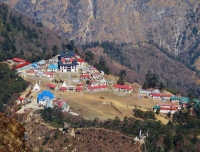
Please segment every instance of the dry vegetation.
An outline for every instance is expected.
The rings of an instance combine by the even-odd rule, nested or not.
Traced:
[[[26,147],[26,146],[23,140],[24,136],[25,128],[18,122],[14,119],[7,118],[4,114],[0,113],[0,147],[0,151],[3,152],[9,152],[7,151],[18,152],[24,151],[28,152],[33,151]]]
[[[118,132],[105,129],[95,128],[97,129],[80,129],[72,130],[71,134],[64,133],[58,129],[51,127],[45,123],[43,121],[38,114],[29,112],[31,111],[26,111],[26,113],[21,115],[17,116],[25,126],[27,131],[29,135],[29,140],[25,144],[30,147],[33,151],[59,151],[59,152],[63,151],[68,152],[75,151],[79,151],[84,152],[91,151],[95,152],[99,151],[116,152],[116,151],[125,152],[129,151],[140,152],[140,142],[134,142],[133,138],[123,135]]]

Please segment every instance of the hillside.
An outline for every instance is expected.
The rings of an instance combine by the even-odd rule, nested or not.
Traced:
[[[69,0],[63,1],[64,0],[59,1],[53,0],[50,2],[46,0],[34,1],[17,0],[13,1],[7,0],[1,0],[9,5],[13,8],[35,20],[36,24],[41,24],[57,33],[61,36],[71,40],[75,40],[76,44],[85,44],[96,41],[104,41],[115,42],[122,52],[118,56],[123,56],[120,60],[115,58],[110,54],[112,51],[103,52],[110,56],[120,64],[129,68],[128,70],[133,74],[134,78],[127,76],[129,81],[134,81],[136,80],[142,83],[144,79],[144,75],[148,69],[149,70],[158,74],[162,81],[177,89],[183,90],[184,93],[190,88],[196,88],[198,78],[194,75],[200,77],[199,66],[199,49],[200,39],[199,28],[200,6],[199,2],[194,0],[179,0],[175,1],[167,0],[165,1],[161,0],[157,1],[153,0],[143,1],[117,0],[105,1],[102,3],[96,0],[81,1],[79,0],[73,1]],[[122,50],[120,44],[127,44]],[[116,70],[112,73],[117,73],[121,70]],[[107,62],[113,67],[108,58]],[[191,71],[197,71],[195,73]]]
[[[167,88],[172,88],[178,91],[178,93],[187,94],[188,89],[191,88],[198,90],[200,89],[199,85],[197,82],[198,79],[194,72],[189,69],[184,65],[178,61],[172,59],[165,54],[161,52],[153,45],[147,43],[143,43],[139,45],[127,44],[117,44],[113,42],[109,43],[110,42],[96,43],[96,42],[83,45],[80,49],[84,55],[87,51],[91,51],[94,55],[94,59],[98,62],[99,58],[102,56],[106,61],[113,74],[119,74],[120,70],[126,70],[126,79],[130,82],[138,82],[142,85],[146,77],[144,77],[149,69],[152,73],[156,73],[159,77],[161,82],[163,82]]]
[[[179,0],[175,1],[167,0],[161,0],[157,1],[153,0],[145,0],[147,1],[139,0],[135,1],[127,0],[109,0],[102,2],[95,0],[82,1],[78,0],[73,1],[69,0],[63,0],[59,1],[53,0],[50,2],[47,0],[34,1],[18,0],[2,0],[0,1],[5,2],[10,5],[10,6],[34,19],[38,22],[42,22],[48,28],[57,32],[61,35],[67,38],[76,40],[76,42],[82,43],[94,41],[105,41],[105,40],[117,42],[131,42],[136,43],[152,41],[165,48],[174,55],[177,55],[181,52],[188,52],[189,46],[196,43],[196,40],[199,35],[198,31],[199,27],[197,15],[199,17],[199,1],[195,0]]]
[[[29,140],[25,143],[34,151],[64,151],[68,152],[77,151],[86,152],[90,151],[95,152],[101,151],[114,152],[118,151],[123,152],[129,151],[140,152],[140,146],[141,146],[139,142],[134,142],[133,138],[122,134],[117,131],[100,128],[79,128],[73,129],[75,128],[70,128],[71,132],[70,134],[61,131],[62,128],[58,129],[54,128],[55,127],[50,126],[41,119],[40,115],[31,112],[31,113],[27,111],[25,114],[19,115],[14,116],[20,118],[21,122],[24,123],[29,136]],[[79,121],[76,123],[79,124]],[[122,144],[115,144],[120,143]]]
[[[21,57],[31,61],[37,60],[43,58],[48,58],[58,53],[58,50],[62,48],[62,44],[66,42],[59,37],[53,32],[42,26],[42,24],[37,23],[32,19],[28,18],[23,15],[19,14],[19,12],[14,11],[4,4],[0,4],[0,30],[1,34],[0,39],[0,61],[6,60],[6,59],[14,57]]]

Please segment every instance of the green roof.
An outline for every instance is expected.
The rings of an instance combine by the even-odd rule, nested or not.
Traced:
[[[181,104],[182,103],[188,103],[189,102],[189,98],[185,97],[180,97],[174,96],[169,99],[171,100],[179,100]]]
[[[153,109],[159,109],[161,107],[159,106],[154,106]]]

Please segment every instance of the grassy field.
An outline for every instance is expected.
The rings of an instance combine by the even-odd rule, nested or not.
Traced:
[[[125,118],[124,117],[124,116],[133,117],[133,109],[136,107],[141,108],[144,110],[152,110],[152,107],[157,103],[163,101],[144,98],[140,99],[138,98],[137,85],[132,85],[135,87],[133,92],[124,96],[120,96],[115,94],[110,90],[106,92],[87,93],[85,92],[77,93],[79,92],[69,92],[51,91],[59,97],[63,99],[67,100],[67,102],[70,106],[73,112],[79,113],[82,116],[87,119],[93,119],[97,117],[101,120],[106,120],[110,118],[112,119],[116,117],[117,116],[121,119]],[[39,80],[41,85],[42,90],[46,89],[45,85],[48,83],[53,83],[47,78],[43,78]],[[25,79],[33,83],[33,86],[36,82],[37,78],[29,77],[25,77]],[[58,86],[61,84],[55,84]]]

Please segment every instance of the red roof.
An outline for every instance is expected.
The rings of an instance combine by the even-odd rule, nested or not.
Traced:
[[[126,89],[131,90],[134,89],[130,86],[124,85],[120,85],[116,84],[112,87],[120,89]]]
[[[88,74],[83,74],[79,77],[84,78],[90,78],[90,75]]]
[[[24,100],[24,98],[23,97],[19,97],[18,100]]]
[[[161,97],[161,94],[157,93],[150,93],[151,96],[160,97]]]
[[[17,58],[13,58],[13,61],[18,62],[25,62],[25,60],[23,59]]]
[[[78,86],[77,85],[76,90],[82,90],[82,87]]]
[[[79,84],[76,86],[82,87],[85,85],[83,84]]]
[[[97,89],[105,89],[109,87],[107,85],[103,85],[101,86],[90,86],[86,87],[90,90]]]
[[[67,88],[65,87],[61,87],[60,90],[67,90]]]
[[[21,64],[20,64],[16,66],[14,67],[16,68],[13,67],[12,69],[17,69],[27,65],[32,64],[30,62],[26,62]]]
[[[55,75],[55,73],[50,71],[50,72],[47,71],[42,73],[45,75]]]
[[[77,62],[79,62],[83,63],[84,61],[85,60],[79,58],[78,57]]]
[[[174,107],[170,108],[160,107],[160,110],[178,110],[178,108]]]
[[[167,106],[175,107],[178,106],[174,103],[160,103],[158,104],[160,107]]]
[[[171,94],[166,94],[154,93],[150,93],[150,95],[157,97],[171,97],[173,95]]]
[[[45,85],[50,88],[54,88],[55,90],[56,86],[57,85],[51,84],[50,83]]]
[[[102,75],[98,72],[94,73],[93,72],[92,76],[97,76]]]
[[[57,100],[53,102],[57,102],[56,103],[58,106],[58,108],[62,108],[64,102],[65,103],[67,102],[64,100]]]

